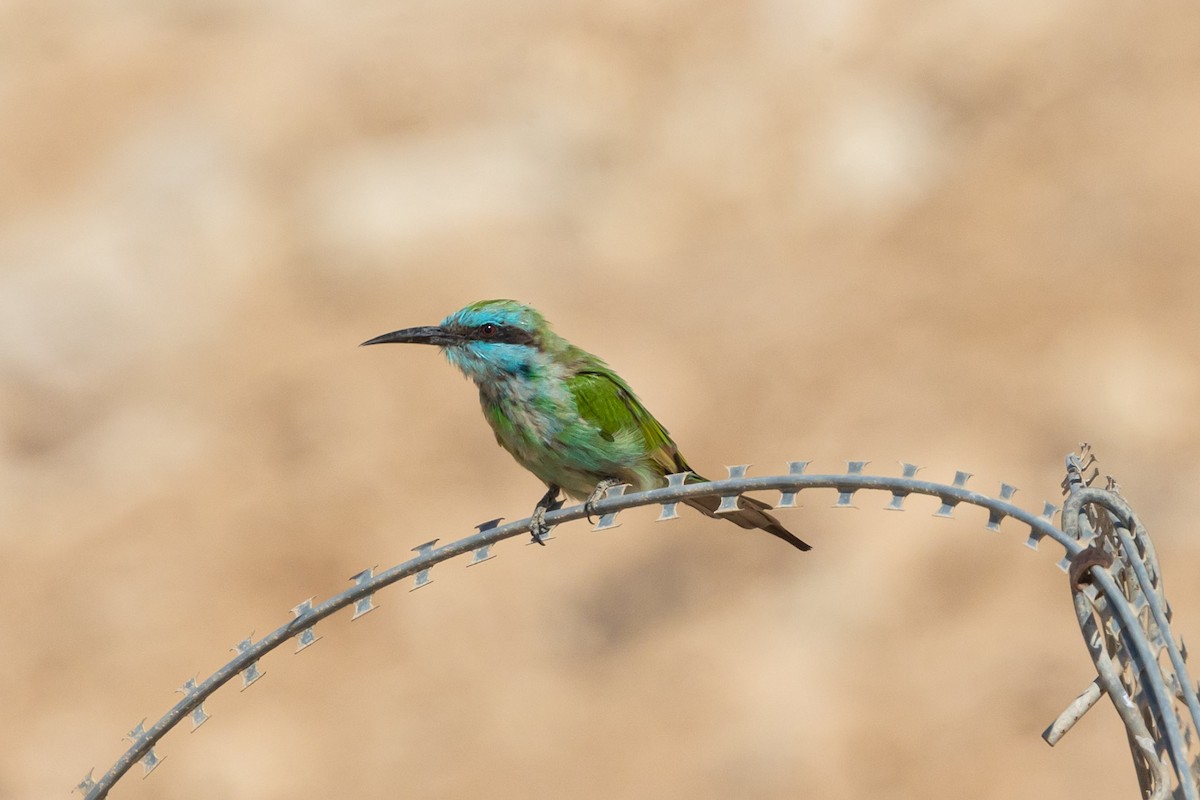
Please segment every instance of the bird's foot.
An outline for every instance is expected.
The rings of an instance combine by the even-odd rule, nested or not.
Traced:
[[[601,499],[609,489],[622,484],[622,481],[614,478],[607,478],[600,481],[589,495],[584,504],[585,515],[589,523],[593,523],[592,515],[595,513],[595,504]]]
[[[545,517],[548,512],[562,508],[563,502],[559,497],[559,487],[551,486],[545,495],[540,499],[531,516],[530,531],[533,541],[545,547],[544,537],[548,535],[551,528],[545,521]]]

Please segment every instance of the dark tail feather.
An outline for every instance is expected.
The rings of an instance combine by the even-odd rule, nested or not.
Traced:
[[[802,551],[809,551],[812,547],[791,533],[775,518],[767,512],[770,506],[756,499],[744,496],[738,497],[738,511],[718,515],[715,513],[720,503],[720,497],[711,496],[684,500],[684,503],[713,518],[728,520],[745,529],[761,529],[781,539]]]

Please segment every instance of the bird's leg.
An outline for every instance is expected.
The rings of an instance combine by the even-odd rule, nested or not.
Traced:
[[[563,502],[559,497],[560,488],[556,485],[550,484],[547,493],[539,500],[531,517],[530,530],[534,541],[544,546],[543,537],[549,533],[550,527],[545,522],[546,513],[561,508]]]
[[[615,478],[605,478],[600,481],[589,495],[584,504],[585,513],[589,523],[593,523],[592,515],[595,511],[595,503],[603,498],[608,489],[622,484],[624,482]]]

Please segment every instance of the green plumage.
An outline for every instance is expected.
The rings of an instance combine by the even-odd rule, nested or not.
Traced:
[[[637,491],[666,486],[666,475],[692,471],[665,428],[645,409],[626,382],[598,358],[556,335],[537,310],[508,299],[477,302],[447,317],[439,326],[407,329],[383,335],[364,343],[405,342],[437,344],[448,359],[477,385],[484,414],[499,444],[550,488],[535,512],[533,530],[538,539],[542,516],[552,506],[560,488],[575,498],[595,502],[605,486],[625,482]],[[810,547],[785,529],[759,501],[742,496],[737,511],[719,516],[745,528],[761,528],[804,551]],[[720,500],[712,496],[684,502],[713,517]],[[687,481],[702,482],[706,480],[695,473]]]
[[[648,413],[624,381],[593,357],[594,364],[585,371],[581,371],[566,379],[568,390],[574,399],[577,411],[583,420],[597,430],[602,439],[613,443],[626,432],[635,432],[640,440],[638,460],[647,462],[645,468],[661,477],[670,473],[686,471],[688,467],[679,454],[677,448],[662,425]]]

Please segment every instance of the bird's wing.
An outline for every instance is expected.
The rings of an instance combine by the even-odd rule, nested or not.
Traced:
[[[610,441],[621,431],[638,430],[645,441],[647,455],[663,474],[691,471],[664,427],[645,409],[626,383],[604,365],[583,368],[567,380],[567,386],[574,398],[580,416],[598,428],[602,437]],[[738,510],[728,513],[716,514],[720,497],[702,497],[683,501],[709,516],[724,518],[744,528],[760,528],[802,550],[809,550],[810,546],[791,533],[768,513],[770,506],[754,498],[743,496],[738,499]],[[706,482],[705,478],[692,472],[687,483]]]
[[[645,442],[647,456],[661,466],[664,474],[688,469],[665,428],[645,409],[627,384],[609,369],[584,369],[568,379],[567,386],[574,398],[578,411],[583,418],[598,428],[602,437],[611,441],[619,431],[638,430]]]

